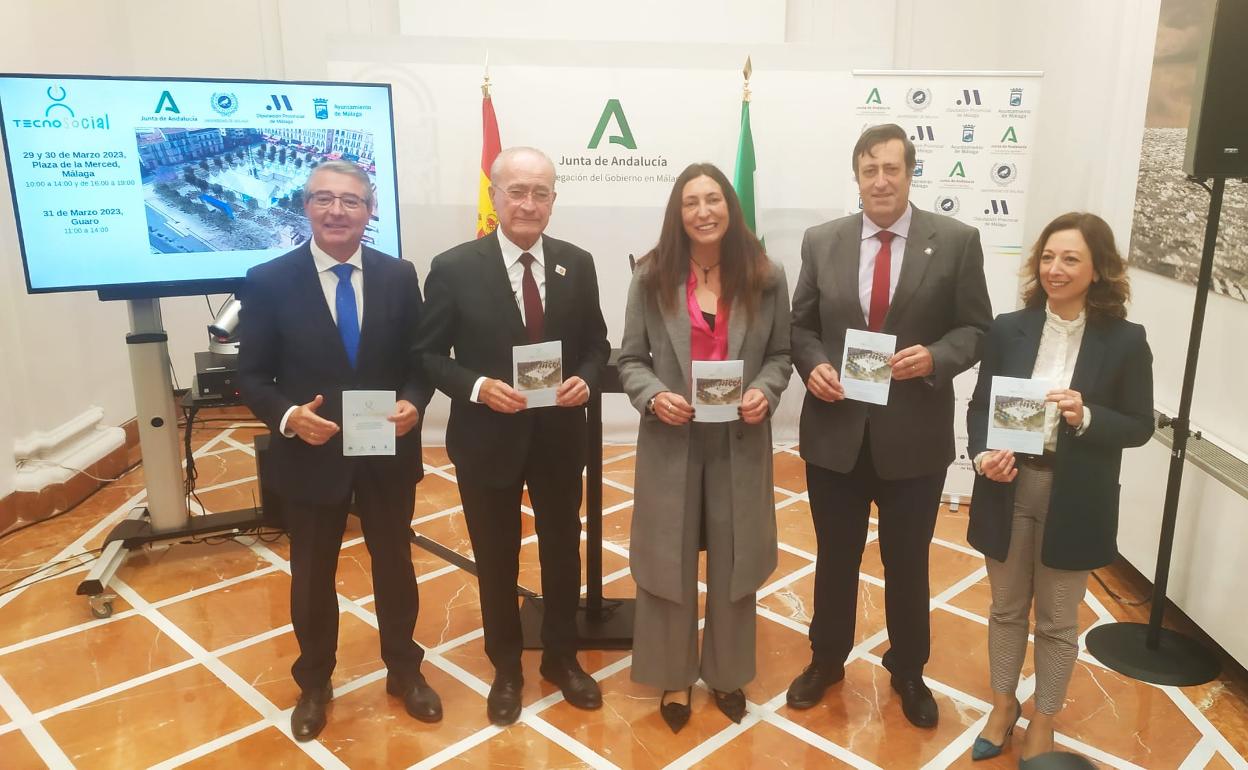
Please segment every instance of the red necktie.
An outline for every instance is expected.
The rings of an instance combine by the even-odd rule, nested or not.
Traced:
[[[522,285],[525,322],[530,342],[540,342],[543,337],[543,325],[544,319],[542,302],[536,281],[531,268],[536,259],[529,253],[525,252],[519,258],[524,267]]]
[[[875,259],[868,323],[869,331],[877,332],[882,329],[885,317],[888,311],[890,302],[891,270],[891,242],[895,234],[886,230],[881,230],[876,235],[881,244]]]

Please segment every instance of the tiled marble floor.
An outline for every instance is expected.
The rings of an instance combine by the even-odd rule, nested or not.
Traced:
[[[858,641],[844,683],[831,689],[821,706],[801,713],[784,706],[784,689],[809,659],[805,625],[812,600],[814,544],[801,462],[791,448],[779,448],[775,456],[781,564],[759,596],[759,677],[745,690],[751,703],[746,721],[736,726],[718,712],[705,691],[694,691],[694,717],[682,733],[673,737],[657,715],[657,693],[630,682],[627,652],[584,652],[581,661],[603,683],[604,709],[588,713],[571,708],[537,672],[538,653],[526,653],[525,710],[519,724],[501,730],[488,724],[483,703],[492,673],[483,652],[475,580],[416,547],[422,609],[415,636],[429,651],[424,671],[444,700],[446,719],[436,726],[417,723],[386,692],[378,653],[367,554],[356,527],[348,532],[338,570],[342,623],[330,724],[317,742],[297,745],[288,735],[289,712],[297,693],[288,672],[296,650],[288,616],[288,549],[284,540],[181,544],[136,553],[118,573],[114,616],[94,621],[74,590],[86,567],[0,595],[0,767],[175,767],[565,767],[966,767],[990,697],[985,663],[988,592],[981,559],[964,541],[966,513],[942,511],[932,552],[933,657],[926,673],[942,710],[939,728],[924,732],[906,724],[879,660],[885,646],[882,569],[877,546],[869,545],[862,564]],[[1061,746],[1115,768],[1248,768],[1248,683],[1234,677],[1196,688],[1161,688],[1132,681],[1104,668],[1084,652],[1059,723]],[[20,579],[39,566],[96,548],[113,524],[143,498],[140,468],[57,519],[0,540],[0,583]],[[250,441],[257,428],[243,424],[197,432],[200,499],[210,511],[250,506],[256,491]],[[609,598],[633,595],[627,560],[633,460],[632,446],[607,447],[604,570]],[[415,530],[467,555],[470,550],[451,467],[442,449],[429,448],[414,517]],[[1114,618],[1140,618],[1142,609],[1121,607],[1094,583],[1080,617],[1083,629]],[[521,572],[523,585],[539,588],[531,524]],[[1139,593],[1125,572],[1109,569],[1105,577],[1118,592]],[[982,767],[1013,767],[1018,757],[1009,752]]]

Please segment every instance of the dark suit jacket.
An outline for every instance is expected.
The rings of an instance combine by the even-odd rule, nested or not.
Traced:
[[[512,347],[529,343],[503,260],[497,233],[452,248],[434,259],[425,285],[426,303],[417,343],[429,381],[453,400],[446,437],[448,453],[461,479],[486,486],[504,486],[520,478],[529,451],[535,449],[568,462],[570,468],[583,466],[586,440],[585,410],[556,407],[525,410],[511,416],[470,400],[472,388],[481,375],[512,383]],[[600,307],[597,278],[591,254],[569,243],[543,236],[545,282],[544,341],[562,340],[564,379],[577,374],[595,391],[610,351]]]
[[[1109,564],[1115,558],[1119,497],[1119,476],[1122,448],[1145,444],[1153,434],[1152,357],[1143,326],[1123,320],[1088,320],[1069,387],[1079,392],[1092,417],[1087,431],[1081,436],[1063,422],[1058,429],[1053,483],[1042,548],[1042,563],[1055,569],[1090,570]],[[967,415],[970,457],[986,450],[992,376],[1031,378],[1045,320],[1044,309],[1036,308],[999,315],[987,335],[978,381]],[[1008,554],[1014,503],[1014,483],[1000,483],[978,475],[974,482],[968,537],[970,544],[989,557],[1003,562]]]
[[[248,271],[241,297],[239,376],[242,399],[272,431],[270,458],[276,491],[286,499],[308,503],[336,503],[348,498],[355,465],[367,461],[377,472],[372,475],[398,485],[413,485],[423,476],[419,425],[397,441],[395,457],[343,457],[341,431],[322,446],[313,446],[298,438],[284,438],[277,428],[289,407],[309,402],[319,393],[326,399],[317,414],[342,426],[342,390],[357,389],[396,390],[397,398],[409,400],[423,412],[432,392],[422,380],[412,345],[422,306],[419,283],[413,264],[363,247],[363,320],[356,369],[352,369],[324,295],[309,246],[305,245]]]
[[[873,466],[882,479],[912,478],[944,471],[954,458],[952,378],[978,361],[980,341],[992,318],[983,269],[983,256],[977,230],[953,219],[914,208],[898,283],[881,331],[897,336],[897,350],[918,344],[925,345],[933,356],[934,372],[927,378],[892,382],[887,406],[846,400],[830,403],[806,393],[800,420],[800,454],[808,463],[842,473],[850,472],[858,457],[869,418]],[[802,242],[802,264],[792,304],[792,360],[804,383],[818,364],[829,363],[840,373],[846,329],[867,329],[859,297],[858,276],[863,214],[855,214],[808,229]]]

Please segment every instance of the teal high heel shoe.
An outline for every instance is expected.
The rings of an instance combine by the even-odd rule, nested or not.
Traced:
[[[990,759],[1000,755],[1003,751],[1005,743],[1010,737],[1021,716],[1021,703],[1016,702],[1016,717],[1005,733],[1005,740],[999,745],[992,743],[980,735],[975,740],[972,749],[972,760],[977,761]]]

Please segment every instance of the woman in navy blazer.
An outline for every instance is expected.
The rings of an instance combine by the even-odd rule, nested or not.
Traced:
[[[976,760],[999,755],[1022,710],[1015,693],[1026,649],[1030,609],[1035,605],[1035,707],[1021,752],[1023,761],[1052,750],[1053,718],[1063,704],[1077,652],[1077,609],[1085,591],[1088,572],[1115,559],[1122,448],[1143,445],[1153,433],[1151,352],[1142,326],[1125,320],[1129,289],[1125,267],[1108,224],[1094,214],[1072,212],[1058,217],[1044,228],[1025,267],[1024,309],[998,316],[987,334],[977,384],[968,411],[969,448],[978,473],[973,490],[968,541],[985,555],[993,598],[989,624],[989,654],[995,706],[972,752]],[[1047,379],[1053,386],[1046,399],[1045,452],[1032,456],[986,449],[992,380],[995,376]]]

